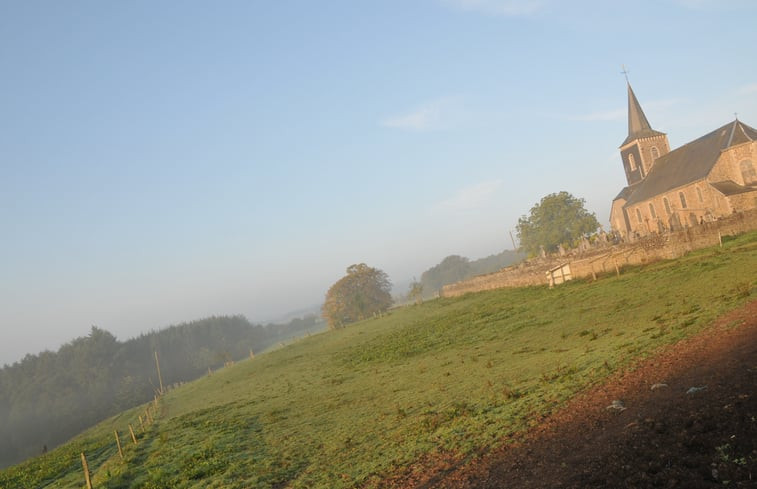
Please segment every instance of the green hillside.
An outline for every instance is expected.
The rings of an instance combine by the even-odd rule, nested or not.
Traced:
[[[598,282],[575,281],[551,290],[544,287],[491,291],[453,299],[442,299],[393,311],[390,315],[318,335],[233,366],[172,391],[160,401],[157,418],[134,446],[128,435],[128,423],[137,427],[145,406],[113,418],[50,453],[0,473],[0,488],[39,487],[84,487],[79,452],[87,453],[95,488],[177,488],[378,487],[383,479],[432,453],[447,453],[464,457],[495,447],[509,435],[536,423],[579,390],[663,345],[701,330],[716,317],[757,297],[757,232],[727,241],[724,247],[699,251],[679,260],[624,270],[622,275],[601,277]],[[125,460],[119,459],[112,430],[120,430]]]

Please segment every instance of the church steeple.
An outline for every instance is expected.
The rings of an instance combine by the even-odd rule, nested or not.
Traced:
[[[658,158],[670,151],[666,135],[652,128],[637,99],[630,85],[627,80],[628,102],[628,135],[620,148],[625,174],[630,186],[643,180],[652,168]]]
[[[627,83],[628,95],[628,136],[621,146],[624,146],[634,140],[652,136],[663,135],[663,133],[653,130],[646,117],[629,83]]]

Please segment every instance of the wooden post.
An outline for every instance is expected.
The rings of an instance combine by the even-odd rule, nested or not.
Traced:
[[[719,246],[722,247],[723,245],[722,240],[722,236],[720,231],[718,231]]]
[[[254,359],[254,354],[252,349],[251,347],[249,351],[250,354],[250,358],[253,359]]]
[[[157,414],[158,404],[158,397],[157,394],[154,398],[154,403],[155,411]]]
[[[114,430],[114,433],[117,445],[120,458],[123,459],[123,454],[119,436],[117,430]]]
[[[158,354],[157,350],[155,350],[155,357],[156,365],[159,381],[160,391],[160,395],[163,395],[164,391],[162,378],[160,368]]]
[[[619,278],[620,273],[619,272],[619,268],[615,259],[614,261],[613,261],[616,273],[616,277],[617,275]]]
[[[85,478],[86,485],[87,489],[92,489],[92,485],[88,465],[85,454],[82,451],[81,456],[81,460]]]
[[[129,428],[130,434],[134,444],[137,445],[137,441],[133,428],[131,424],[129,424]]]
[[[140,414],[139,419],[141,430],[143,433],[144,431],[144,424],[142,416]]]

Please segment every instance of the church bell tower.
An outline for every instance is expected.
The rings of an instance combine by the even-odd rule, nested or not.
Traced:
[[[670,151],[667,134],[652,129],[629,83],[627,83],[628,95],[628,136],[620,147],[621,156],[627,181],[630,186],[642,181],[653,167],[656,159]]]

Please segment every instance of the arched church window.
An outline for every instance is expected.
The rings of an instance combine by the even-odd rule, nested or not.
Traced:
[[[629,166],[631,171],[635,171],[636,169],[636,164],[635,159],[633,154],[629,154],[628,157]]]
[[[652,161],[656,160],[659,156],[659,151],[657,147],[652,145],[651,150]]]
[[[687,205],[685,196],[683,192],[679,192],[679,196],[682,208],[687,208]]]
[[[638,223],[642,223],[642,215],[639,208],[636,208],[636,212],[637,220]]]
[[[748,185],[757,184],[757,172],[755,172],[755,168],[750,160],[744,160],[740,162],[740,169],[745,186]]]
[[[671,215],[672,213],[671,206],[666,196],[664,199],[663,197],[663,201],[665,209],[667,215]]]
[[[657,217],[656,214],[656,212],[653,203],[649,202],[651,203],[648,204],[651,217],[654,219]]]

